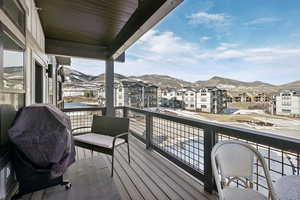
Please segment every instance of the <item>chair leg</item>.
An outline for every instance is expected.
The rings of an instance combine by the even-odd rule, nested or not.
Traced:
[[[129,142],[127,142],[127,146],[128,156],[128,161],[130,165],[130,152],[129,148],[130,150],[129,146]]]
[[[113,147],[112,156],[112,160],[111,173],[111,177],[113,177],[114,169],[114,149]]]

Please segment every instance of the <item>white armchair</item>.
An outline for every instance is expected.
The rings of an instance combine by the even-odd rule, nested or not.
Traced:
[[[223,141],[216,144],[213,149],[211,155],[212,167],[219,196],[219,200],[266,200],[269,198],[258,192],[253,189],[253,171],[254,159],[256,158],[261,165],[265,174],[267,184],[269,191],[269,197],[273,200],[278,200],[276,195],[274,189],[269,173],[267,166],[263,157],[255,148],[248,144],[243,142],[230,140],[231,141]],[[231,183],[236,180],[238,180],[246,187],[244,188],[233,187]]]

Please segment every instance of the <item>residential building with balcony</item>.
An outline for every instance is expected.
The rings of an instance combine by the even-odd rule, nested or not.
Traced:
[[[129,106],[139,108],[150,108],[157,107],[158,105],[158,96],[157,91],[158,87],[152,84],[146,83],[140,81],[128,80],[121,80],[119,81],[114,83],[114,92],[115,106]],[[103,86],[99,89],[101,90],[100,97],[104,98],[105,92],[105,90]]]
[[[277,95],[275,99],[276,101],[276,113],[277,115],[296,116],[300,117],[300,91],[294,90],[285,90],[283,91],[282,91]]]
[[[184,103],[184,107],[186,110],[195,111],[196,111],[197,107],[196,108],[197,104],[197,90],[192,88],[185,88],[184,97],[183,96]]]
[[[161,89],[161,92],[160,105],[164,107],[179,108],[184,108],[184,95],[186,90],[183,88],[180,89],[176,88],[164,88],[166,89]]]
[[[163,88],[159,89],[161,90],[161,98],[169,100],[175,98],[176,98],[177,94],[177,90],[179,89],[173,88]]]
[[[200,112],[204,112],[216,114],[224,113],[224,111],[227,107],[226,96],[226,90],[222,90],[215,87],[205,87],[207,88],[202,88],[198,90],[196,98],[196,111]]]

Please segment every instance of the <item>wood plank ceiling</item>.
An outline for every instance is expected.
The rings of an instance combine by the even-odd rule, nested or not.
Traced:
[[[61,55],[74,56],[101,59],[106,59],[114,55],[118,50],[118,56],[125,51],[126,47],[124,45],[151,17],[167,2],[172,1],[163,12],[158,13],[161,15],[148,26],[148,30],[183,0],[36,0],[36,5],[39,9],[39,13],[46,38],[46,53]]]
[[[47,38],[68,41],[78,42],[93,45],[98,45],[107,46],[112,43],[112,42],[117,35],[137,8],[138,4],[138,0],[49,0],[36,0],[38,7],[42,9],[39,13],[42,20],[43,27]]]

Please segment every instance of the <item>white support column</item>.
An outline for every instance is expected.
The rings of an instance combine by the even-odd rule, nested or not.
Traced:
[[[114,61],[112,60],[106,60],[106,64],[105,81],[105,88],[106,106],[106,116],[115,116],[114,105]]]

